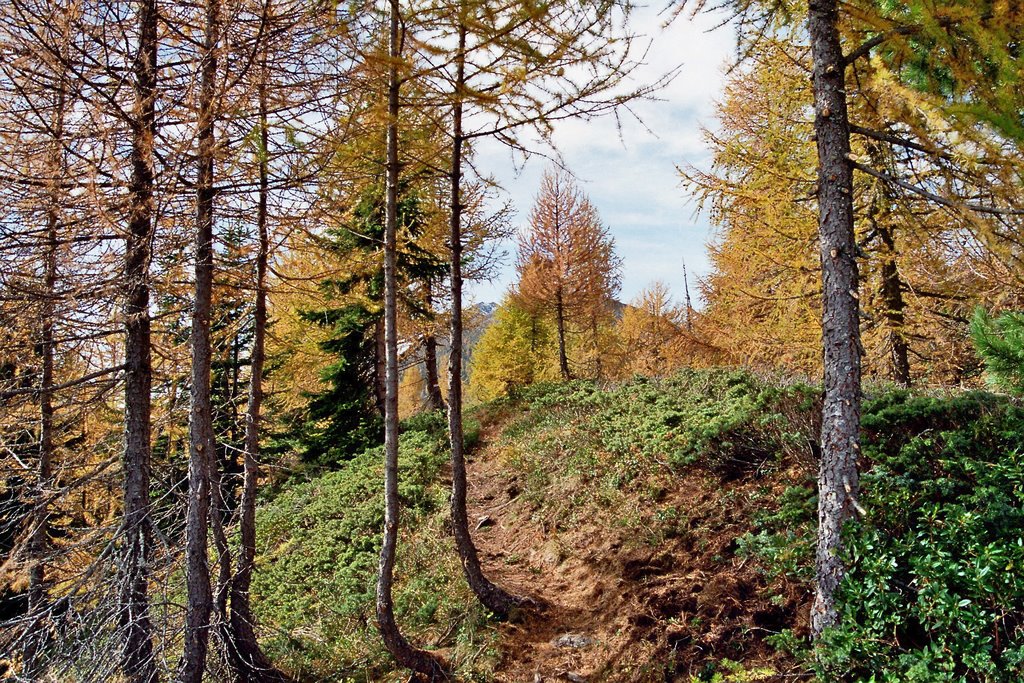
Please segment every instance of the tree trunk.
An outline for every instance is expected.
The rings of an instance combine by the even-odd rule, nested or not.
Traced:
[[[882,245],[879,295],[883,308],[882,316],[887,330],[891,377],[896,384],[902,387],[910,387],[911,381],[909,355],[909,346],[905,332],[905,302],[903,298],[903,284],[899,274],[894,234],[888,224],[889,208],[893,199],[887,183],[876,181],[873,196],[868,209],[868,218],[873,233],[878,235]],[[871,163],[880,170],[886,166],[886,159],[879,146],[873,144],[868,147]]]
[[[384,312],[386,361],[385,390],[385,475],[384,479],[385,516],[376,595],[376,616],[384,644],[399,664],[433,680],[446,680],[448,676],[439,661],[428,653],[412,647],[399,631],[395,618],[392,591],[399,523],[398,468],[398,374],[396,254],[397,248],[397,203],[399,172],[398,141],[399,89],[398,63],[401,58],[399,39],[399,0],[390,0],[388,92],[386,217],[385,224],[384,262],[385,307]]]
[[[282,683],[290,680],[276,669],[260,647],[255,632],[255,621],[250,602],[250,591],[255,561],[256,532],[255,509],[259,472],[261,413],[263,394],[262,377],[265,360],[265,336],[267,320],[266,283],[269,253],[268,214],[269,184],[269,143],[266,52],[264,43],[259,88],[260,146],[259,187],[257,214],[258,245],[253,320],[254,332],[250,364],[249,394],[246,413],[242,491],[239,507],[239,524],[240,544],[236,571],[232,581],[230,598],[231,658],[240,683]]]
[[[216,585],[212,592],[217,624],[217,631],[225,645],[229,645],[230,640],[228,612],[228,601],[231,579],[231,555],[225,527],[228,517],[227,503],[224,493],[223,472],[218,458],[214,458],[210,464],[210,521],[217,558],[218,575]]]
[[[560,286],[556,292],[556,306],[555,308],[559,350],[559,366],[562,378],[567,381],[571,379],[571,374],[569,368],[566,347],[566,332],[565,309],[562,289]]]
[[[200,683],[204,674],[208,645],[212,599],[207,548],[211,497],[211,470],[215,463],[211,405],[211,344],[210,335],[213,264],[213,225],[215,136],[214,132],[217,61],[216,52],[219,41],[219,0],[207,0],[205,7],[205,24],[198,120],[198,173],[196,186],[195,285],[191,335],[191,385],[189,495],[186,525],[186,560],[187,598],[184,652],[179,670],[181,683]]]
[[[858,491],[858,469],[861,368],[858,309],[858,276],[853,225],[852,190],[852,169],[848,162],[850,150],[848,114],[844,86],[845,67],[838,30],[838,7],[835,0],[811,0],[808,27],[812,50],[818,160],[819,231],[823,286],[824,399],[819,487],[819,521],[816,560],[816,594],[811,613],[811,630],[814,638],[836,622],[835,592],[844,574],[841,556],[841,525],[853,512]]]
[[[685,325],[688,332],[692,332],[692,313],[693,311],[688,283],[688,278],[686,265],[684,261],[683,263],[684,293],[686,310]]]
[[[386,397],[386,354],[385,331],[385,322],[382,317],[374,323],[374,331],[375,367],[373,381],[377,412],[383,417],[385,413]]]
[[[909,346],[907,342],[905,330],[905,302],[903,298],[903,284],[899,274],[896,259],[895,243],[891,229],[878,225],[878,233],[883,245],[880,291],[888,333],[891,369],[893,379],[896,384],[905,388],[911,386],[911,377],[909,357]]]
[[[125,428],[122,541],[119,583],[119,627],[123,646],[120,659],[122,674],[133,683],[155,683],[158,679],[153,650],[148,594],[151,527],[149,494],[151,458],[151,392],[152,376],[150,330],[149,270],[153,232],[154,197],[154,153],[158,26],[157,0],[142,0],[139,10],[139,46],[133,69],[136,119],[132,123],[132,132],[129,229],[126,244],[124,277],[125,301]]]
[[[55,181],[48,198],[44,267],[40,336],[41,372],[39,387],[39,441],[37,471],[37,493],[28,546],[29,569],[28,614],[33,620],[23,651],[23,676],[33,680],[41,674],[37,657],[38,651],[48,638],[49,630],[42,625],[43,609],[46,600],[45,587],[45,564],[49,543],[49,506],[46,499],[52,483],[54,446],[54,409],[53,400],[55,344],[54,335],[57,269],[58,232],[61,214],[60,181]],[[66,95],[66,77],[62,73],[59,77],[52,122],[53,140],[53,177],[58,180],[66,174],[63,162],[63,137]]]
[[[464,76],[464,56],[467,30],[460,20],[456,61],[456,89],[453,110],[453,140],[450,179],[450,226],[449,245],[451,252],[450,265],[451,313],[448,400],[448,418],[450,435],[452,478],[451,513],[453,533],[468,584],[483,604],[497,615],[504,616],[524,601],[495,585],[484,575],[469,528],[467,509],[467,484],[462,413],[462,358],[463,348],[462,291],[463,279],[461,266],[462,250],[461,218],[463,207],[461,203],[462,149],[464,141],[462,128]]]
[[[437,341],[432,329],[425,336],[423,341],[424,361],[427,395],[427,410],[432,411],[444,410],[444,403],[440,387],[437,360]],[[428,309],[433,310],[433,301],[432,282],[428,281],[425,302]]]

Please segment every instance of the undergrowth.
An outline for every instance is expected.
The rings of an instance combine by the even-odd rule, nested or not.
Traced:
[[[343,469],[287,486],[258,512],[258,555],[261,559],[252,590],[254,606],[264,634],[262,643],[272,659],[304,681],[405,681],[384,648],[375,625],[374,592],[383,516],[381,448],[372,448],[345,463]],[[397,618],[410,641],[428,649],[440,649],[463,680],[487,680],[495,662],[494,633],[489,616],[466,587],[452,539],[446,527],[448,489],[441,480],[447,457],[443,415],[429,413],[404,422],[399,461],[402,522],[396,573],[395,604]]]
[[[685,371],[665,380],[638,379],[608,389],[584,381],[538,385],[477,409],[480,421],[505,425],[493,448],[536,521],[557,532],[586,524],[605,524],[638,546],[712,548],[716,568],[755,568],[767,626],[738,631],[734,638],[759,639],[798,662],[797,673],[825,681],[998,683],[1024,680],[1024,411],[1013,399],[980,392],[933,396],[893,390],[873,390],[863,410],[861,517],[846,527],[845,544],[850,570],[840,592],[841,624],[811,649],[806,641],[806,612],[813,583],[816,447],[820,425],[820,389],[770,380],[740,370]],[[381,521],[380,450],[368,450],[339,471],[289,485],[259,512],[261,564],[253,590],[269,653],[283,666],[308,680],[398,680],[374,629],[373,590]],[[401,456],[403,521],[396,600],[398,618],[413,642],[442,648],[465,680],[491,680],[500,660],[493,626],[465,586],[445,522],[447,489],[440,481],[445,460],[443,420],[435,414],[406,423]],[[733,662],[724,653],[709,658],[692,680],[770,680],[771,667]],[[689,509],[672,502],[682,481],[705,487],[704,509]],[[704,623],[683,613],[674,622]]]
[[[850,570],[840,592],[842,622],[812,650],[799,623],[766,637],[769,643],[800,658],[824,681],[995,682],[1024,681],[1024,410],[1013,398],[982,392],[932,395],[874,388],[863,409],[861,517],[847,526],[845,544]],[[583,381],[530,387],[517,397],[528,409],[505,433],[505,454],[543,516],[567,527],[592,516],[595,504],[608,510],[639,539],[654,544],[685,531],[694,512],[659,504],[674,475],[688,468],[706,469],[723,488],[723,505],[731,480],[767,478],[761,492],[744,494],[754,503],[748,531],[734,538],[735,556],[757,561],[762,573],[810,593],[814,578],[815,477],[821,390],[801,384],[779,384],[742,371],[685,371],[666,380],[639,379],[607,390]],[[574,496],[551,496],[568,481],[577,482]]]

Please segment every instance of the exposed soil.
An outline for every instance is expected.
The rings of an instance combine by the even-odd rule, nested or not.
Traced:
[[[809,595],[804,590],[780,580],[771,581],[751,563],[735,555],[735,538],[749,530],[750,508],[745,491],[772,485],[764,480],[729,480],[698,470],[665,478],[666,489],[659,507],[673,506],[685,515],[684,528],[670,538],[643,539],[596,513],[594,518],[555,529],[521,493],[522,488],[502,465],[500,450],[485,436],[469,463],[471,523],[480,527],[473,534],[487,573],[497,583],[541,604],[500,626],[500,646],[504,656],[497,680],[517,683],[545,681],[690,681],[692,676],[708,675],[722,658],[743,662],[747,669],[764,668],[787,674],[752,680],[800,680],[796,664],[764,642],[764,638],[786,627],[805,634]],[[567,495],[572,492],[552,490],[550,496]]]

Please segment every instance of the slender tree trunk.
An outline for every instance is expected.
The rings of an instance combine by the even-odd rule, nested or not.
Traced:
[[[562,289],[559,287],[556,292],[556,304],[555,308],[559,350],[559,367],[563,380],[571,380],[571,375],[568,362],[566,347],[566,331],[565,308]]]
[[[888,184],[878,181],[874,187],[874,194],[867,212],[872,232],[877,233],[882,244],[882,255],[881,283],[879,287],[879,297],[882,301],[884,316],[889,339],[889,367],[893,381],[901,387],[910,387],[910,368],[909,345],[906,340],[906,304],[903,300],[903,284],[896,261],[896,241],[887,220],[892,199]],[[868,149],[872,165],[877,168],[886,168],[886,160],[879,145],[871,144]]]
[[[892,230],[886,223],[891,197],[886,183],[876,182],[874,196],[868,211],[868,216],[872,230],[880,239],[882,246],[879,294],[883,307],[883,316],[888,334],[891,377],[901,387],[909,387],[911,383],[909,355],[909,347],[905,333],[905,303],[903,297],[903,285],[897,265],[895,241]],[[869,149],[872,164],[877,168],[885,168],[885,159],[878,147],[873,145]]]
[[[122,541],[119,583],[119,629],[123,645],[120,660],[122,674],[133,683],[155,683],[158,679],[153,650],[148,593],[151,526],[149,493],[151,460],[151,387],[152,381],[150,325],[149,269],[154,228],[154,142],[156,131],[155,115],[157,76],[158,11],[156,0],[143,0],[139,7],[139,47],[133,68],[135,107],[132,132],[129,229],[127,238],[124,275],[125,301],[125,428]]]
[[[239,525],[240,543],[236,571],[231,584],[231,603],[232,661],[240,683],[282,683],[290,680],[276,669],[260,647],[255,632],[255,621],[250,602],[250,591],[255,562],[256,533],[255,510],[259,474],[261,411],[263,392],[262,376],[265,362],[265,337],[267,320],[266,285],[269,253],[268,211],[269,189],[269,141],[266,48],[264,43],[259,86],[260,151],[259,174],[259,195],[257,213],[258,244],[253,321],[254,330],[250,366],[249,394],[246,413],[242,492],[239,507]]]
[[[439,411],[445,408],[440,387],[437,359],[437,341],[432,329],[425,336],[423,342],[425,372],[427,393],[427,408],[431,411]],[[428,281],[427,284],[425,304],[432,311],[433,301],[432,282]]]
[[[685,324],[687,331],[692,332],[692,306],[689,288],[688,285],[688,278],[686,265],[684,261],[682,268],[683,268],[684,286],[684,291],[686,310]]]
[[[596,311],[592,311],[590,318],[592,339],[595,356],[595,379],[602,380],[603,371],[599,341],[599,329],[597,315]]]
[[[385,515],[376,594],[376,615],[379,629],[386,647],[399,664],[433,680],[446,680],[447,675],[440,662],[428,653],[413,647],[400,632],[395,619],[392,590],[399,524],[398,467],[398,363],[396,259],[397,243],[397,206],[399,171],[398,144],[398,124],[400,83],[398,69],[401,57],[399,0],[390,0],[389,38],[387,153],[387,167],[384,266],[385,301],[384,310],[386,365],[385,398],[385,475],[384,479]]]
[[[229,543],[227,538],[226,527],[230,518],[230,485],[226,479],[230,476],[233,459],[230,448],[226,446],[218,450],[212,414],[213,410],[211,395],[211,441],[212,447],[209,467],[210,477],[210,507],[209,516],[214,546],[217,556],[217,580],[212,592],[217,633],[225,650],[229,651],[231,638],[229,629],[228,602],[232,569]],[[234,389],[229,368],[225,367],[222,374],[223,394],[227,402],[223,410],[223,417],[233,425],[235,417],[234,410]],[[230,350],[225,360],[225,364],[232,362]],[[229,435],[229,443],[235,443],[233,435]],[[237,361],[233,365],[237,369]],[[235,346],[234,340],[230,343]]]
[[[448,400],[448,418],[450,435],[452,478],[451,511],[453,532],[460,558],[468,584],[483,604],[494,613],[504,616],[524,601],[495,585],[484,575],[469,527],[467,511],[467,483],[462,412],[462,359],[463,347],[462,292],[463,280],[462,269],[461,190],[463,139],[462,122],[465,69],[464,60],[467,32],[465,24],[460,21],[456,62],[456,89],[453,110],[453,140],[450,179],[450,226],[449,245],[451,252],[450,264],[451,312]]]
[[[212,592],[218,631],[222,640],[227,645],[230,641],[228,607],[228,601],[231,579],[231,554],[226,532],[226,527],[228,516],[228,507],[224,492],[223,476],[224,472],[215,457],[210,464],[210,526],[217,555],[217,565],[218,573],[216,585]]]
[[[209,638],[212,597],[207,546],[210,517],[212,470],[215,460],[211,405],[211,342],[210,335],[213,268],[213,227],[215,134],[214,130],[217,63],[216,52],[219,41],[220,0],[207,0],[205,7],[205,30],[202,58],[198,126],[198,173],[196,185],[195,286],[191,336],[191,399],[190,426],[189,492],[186,526],[186,558],[187,596],[184,652],[179,670],[181,683],[200,683],[204,674]]]
[[[812,49],[818,164],[819,231],[823,286],[824,399],[821,456],[819,475],[819,521],[816,559],[817,587],[811,614],[811,634],[816,637],[836,622],[835,592],[844,574],[840,535],[842,524],[853,512],[858,492],[858,470],[861,369],[859,327],[858,280],[853,223],[852,192],[852,169],[848,161],[850,151],[848,115],[844,85],[845,67],[838,30],[838,6],[836,0],[812,0],[809,11],[808,28]]]
[[[902,387],[910,387],[911,377],[908,345],[905,332],[905,302],[903,298],[903,285],[896,262],[895,242],[890,229],[879,225],[877,230],[883,246],[880,291],[888,333],[891,369],[894,382]]]
[[[50,190],[46,215],[46,232],[40,337],[41,371],[39,390],[39,435],[36,507],[31,524],[31,532],[28,545],[29,568],[28,613],[34,620],[23,651],[23,676],[33,680],[41,674],[37,656],[38,650],[48,636],[48,629],[42,626],[43,608],[46,600],[45,587],[45,560],[49,545],[49,506],[46,499],[52,483],[54,447],[54,410],[53,399],[55,347],[54,336],[57,268],[58,232],[61,215],[60,207],[61,195],[58,180]],[[65,169],[63,162],[63,137],[66,97],[65,74],[60,74],[52,123],[53,137],[53,178],[58,179],[63,177]]]
[[[533,313],[530,314],[531,328],[530,339],[531,361],[531,368],[535,366],[538,349],[537,339],[538,335],[538,316]],[[532,371],[530,381],[533,382]]]
[[[374,389],[377,410],[382,417],[385,413],[386,395],[386,353],[385,330],[385,320],[381,318],[375,322],[374,329],[375,358]]]

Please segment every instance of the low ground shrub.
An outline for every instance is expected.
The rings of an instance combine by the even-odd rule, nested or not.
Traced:
[[[845,542],[851,569],[840,590],[841,626],[827,635],[819,646],[820,674],[827,680],[1010,682],[1024,679],[1024,410],[1011,399],[978,391],[949,397],[916,396],[906,392],[890,392],[865,403],[862,449],[869,466],[862,478],[862,503],[868,515],[848,525]]]
[[[374,592],[383,516],[381,448],[369,448],[339,469],[308,481],[289,484],[258,512],[258,568],[252,589],[254,606],[263,632],[262,643],[273,659],[302,680],[331,681],[366,681],[403,680],[382,645],[375,626]],[[400,456],[400,494],[403,510],[395,599],[396,615],[412,641],[427,647],[444,647],[462,676],[469,680],[487,670],[496,658],[488,645],[494,637],[489,618],[466,587],[446,523],[448,491],[441,475],[448,456],[443,417],[432,413],[404,422]]]

